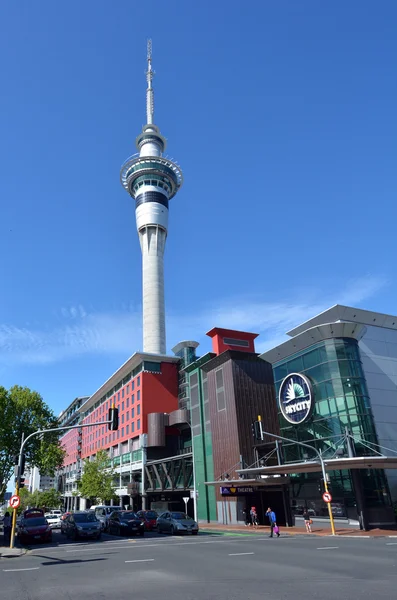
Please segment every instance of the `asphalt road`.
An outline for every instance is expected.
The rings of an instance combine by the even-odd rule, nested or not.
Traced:
[[[32,547],[28,554],[19,558],[0,560],[0,600],[115,600],[131,598],[135,600],[267,600],[295,600],[299,598],[318,600],[381,600],[395,597],[397,582],[397,538],[379,538],[283,537],[271,539],[265,536],[235,535],[214,536],[202,534],[196,537],[172,537],[150,534],[142,538],[124,539],[106,535],[101,542],[66,542],[63,536],[55,534],[53,544]]]

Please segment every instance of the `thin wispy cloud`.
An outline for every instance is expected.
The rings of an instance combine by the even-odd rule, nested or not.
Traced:
[[[30,328],[4,324],[0,326],[0,365],[47,364],[90,355],[118,355],[126,357],[142,347],[141,307],[125,307],[121,310],[105,313],[90,311],[80,305],[61,308],[58,312],[58,326],[50,328]],[[240,297],[225,301],[219,300],[191,314],[173,313],[172,308],[168,310],[167,327],[169,348],[182,339],[194,339],[204,344],[202,349],[209,348],[209,341],[204,333],[215,326],[252,331],[260,334],[256,344],[257,351],[263,351],[285,340],[285,332],[336,303],[358,305],[381,291],[388,283],[383,277],[366,277],[352,281],[342,289],[328,294],[312,291],[310,301],[289,298],[279,302],[269,302]]]

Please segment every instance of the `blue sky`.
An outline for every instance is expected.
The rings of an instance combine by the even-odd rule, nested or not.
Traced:
[[[44,0],[2,4],[0,23],[2,90],[0,97],[1,230],[0,243],[0,383],[26,385],[38,390],[57,413],[76,396],[93,393],[141,344],[141,258],[132,201],[119,183],[119,167],[135,150],[134,141],[145,120],[145,40],[152,36],[155,77],[155,120],[168,140],[168,153],[182,165],[185,179],[183,188],[170,204],[170,223],[165,258],[168,349],[181,339],[198,339],[202,354],[211,347],[204,333],[215,325],[259,331],[258,348],[262,350],[283,339],[284,331],[337,302],[396,314],[396,223],[397,85],[395,76],[397,5],[393,0],[325,3],[312,0],[193,2],[171,0],[146,2],[85,0],[62,3]]]

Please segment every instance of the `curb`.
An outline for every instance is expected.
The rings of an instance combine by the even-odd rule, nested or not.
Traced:
[[[0,558],[7,558],[5,559],[13,558],[17,558],[26,554],[27,553],[27,549],[23,548],[17,548],[15,549],[9,549],[4,551],[0,551]]]

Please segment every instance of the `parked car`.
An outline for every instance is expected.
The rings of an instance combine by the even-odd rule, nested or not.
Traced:
[[[143,536],[145,531],[145,526],[143,521],[137,514],[132,511],[114,511],[110,516],[108,522],[108,533],[116,535],[129,535],[134,534]]]
[[[43,514],[42,516],[24,517],[22,518],[18,527],[17,532],[19,540],[22,544],[38,542],[52,542],[52,530]]]
[[[61,523],[62,523],[61,519],[59,515],[49,514],[49,515],[45,517],[51,529],[61,529]]]
[[[90,511],[93,511],[98,520],[101,522],[102,530],[107,532],[108,526],[108,521],[111,513],[118,511],[122,511],[123,509],[122,507],[114,506],[97,505],[90,508]]]
[[[70,514],[64,522],[64,530],[68,538],[72,537],[76,540],[80,538],[91,538],[100,539],[101,535],[101,523],[92,512],[85,512],[77,512]]]
[[[157,526],[157,522],[158,514],[156,511],[150,510],[142,510],[137,512],[138,517],[144,522],[146,532],[147,531],[151,531],[155,530]]]
[[[64,512],[60,509],[50,509],[45,515],[46,518],[53,515],[61,517],[63,513]]]
[[[157,518],[157,529],[159,533],[168,532],[174,535],[179,533],[183,533],[197,535],[199,530],[198,524],[189,516],[185,513],[181,512],[174,512],[166,511]]]

